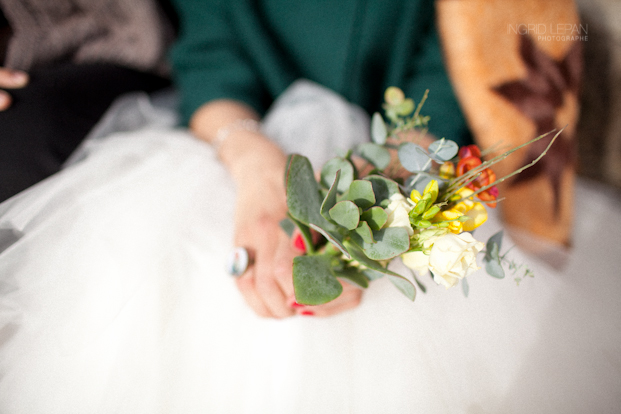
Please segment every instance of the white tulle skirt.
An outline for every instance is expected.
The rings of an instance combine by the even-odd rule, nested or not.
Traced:
[[[264,320],[253,315],[224,269],[226,254],[232,245],[234,185],[211,148],[183,131],[159,125],[91,140],[77,161],[58,174],[0,205],[0,349],[0,414],[35,413],[121,413],[126,414],[191,413],[617,413],[621,404],[621,246],[621,212],[619,198],[590,183],[578,181],[575,244],[563,270],[556,270],[514,248],[512,258],[530,267],[536,275],[517,286],[512,277],[497,281],[480,271],[469,278],[470,293],[467,299],[459,289],[446,290],[423,278],[428,291],[410,303],[386,280],[373,281],[359,308],[331,318],[296,317],[285,320]],[[501,227],[494,215],[476,237],[484,240]],[[317,137],[311,146],[329,153],[334,149]]]

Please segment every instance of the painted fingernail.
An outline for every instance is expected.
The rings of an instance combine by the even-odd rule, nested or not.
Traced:
[[[290,305],[291,308],[301,308],[305,306],[301,304],[300,304],[295,301],[293,301]]]
[[[310,311],[303,311],[299,314],[305,316],[314,316],[315,314],[314,312]]]
[[[306,251],[306,248],[304,240],[301,234],[299,232],[298,234],[294,236],[293,243],[294,248],[299,251],[303,253],[307,252]]]

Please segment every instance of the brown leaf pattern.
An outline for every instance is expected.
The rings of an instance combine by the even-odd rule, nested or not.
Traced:
[[[564,103],[564,95],[566,91],[577,94],[579,89],[582,69],[581,44],[576,42],[561,61],[556,61],[536,46],[535,42],[528,35],[521,35],[520,40],[520,55],[527,69],[527,75],[524,79],[508,82],[493,88],[494,91],[509,101],[522,113],[535,123],[538,136],[556,129],[556,112]],[[562,172],[569,165],[574,164],[575,154],[573,136],[564,131],[546,155],[535,165],[516,176],[510,185],[515,185],[527,182],[543,174],[550,179],[554,193],[555,207],[558,211],[560,197]],[[527,147],[527,153],[521,165],[525,165],[531,162],[542,153],[553,138],[553,134]]]

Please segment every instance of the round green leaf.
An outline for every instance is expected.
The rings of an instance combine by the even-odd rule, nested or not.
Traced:
[[[437,161],[442,162],[450,160],[456,156],[460,147],[453,141],[444,139],[440,139],[433,142],[429,147],[428,151],[430,155],[433,159]]]
[[[321,173],[321,183],[325,188],[329,188],[335,180],[335,177],[338,170],[341,170],[341,174],[337,189],[339,193],[345,192],[351,184],[354,178],[354,166],[347,160],[339,157],[335,157],[328,161],[323,167]]]
[[[375,230],[375,231],[379,230],[384,226],[388,219],[388,215],[383,208],[376,206],[366,211],[361,215],[361,219],[368,223],[371,229]]]
[[[431,163],[429,162],[429,158],[425,150],[420,146],[411,142],[407,142],[400,145],[398,152],[398,155],[400,162],[405,169],[411,172],[427,171],[431,167]]]
[[[352,238],[363,250],[366,256],[373,260],[389,260],[406,252],[410,246],[410,242],[408,233],[406,229],[401,227],[390,227],[374,232],[375,243],[365,243],[356,233],[352,233]]]
[[[389,151],[384,147],[380,145],[372,143],[365,143],[358,146],[357,151],[360,156],[367,161],[380,170],[384,170],[390,163],[391,159]]]
[[[387,135],[387,129],[383,119],[381,115],[377,112],[373,114],[371,124],[371,137],[373,141],[377,144],[383,145],[386,141]]]
[[[366,209],[374,205],[376,201],[375,195],[373,191],[373,187],[370,181],[364,180],[354,180],[351,184],[347,195],[347,199],[354,202],[355,204],[363,209]]]
[[[386,207],[389,203],[389,198],[393,195],[399,193],[399,188],[398,184],[394,181],[381,176],[376,175],[372,175],[364,178],[364,180],[371,182],[373,190],[376,200],[375,205],[378,205],[382,207]]]
[[[338,281],[332,271],[331,261],[330,257],[313,255],[315,256],[298,256],[294,258],[293,265],[293,280],[295,296],[298,303],[306,305],[320,305],[328,302],[338,297],[342,292],[342,286]]]
[[[355,229],[355,233],[366,243],[375,243],[375,241],[373,237],[373,233],[368,223],[364,221],[362,221],[359,226]]]
[[[352,230],[358,227],[360,219],[359,209],[357,205],[351,201],[346,200],[336,203],[329,211],[330,217],[338,224],[343,227],[349,230]]]

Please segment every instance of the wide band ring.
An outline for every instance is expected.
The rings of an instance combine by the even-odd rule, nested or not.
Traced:
[[[249,249],[242,247],[234,247],[229,253],[227,259],[226,268],[228,273],[232,276],[236,278],[242,276],[246,272],[249,267],[253,265],[254,261],[254,256]]]

